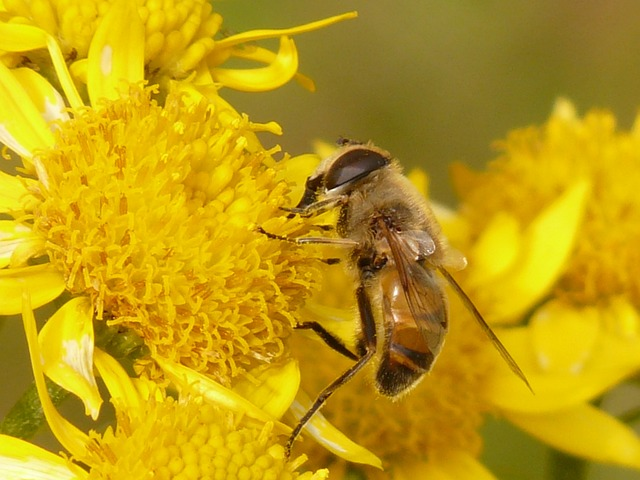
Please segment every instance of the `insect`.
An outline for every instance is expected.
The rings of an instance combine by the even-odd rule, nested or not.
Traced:
[[[312,329],[332,348],[354,360],[354,364],[323,390],[292,432],[286,445],[287,456],[301,430],[334,392],[370,362],[376,361],[375,388],[386,397],[397,398],[410,390],[429,372],[442,348],[448,328],[447,300],[438,274],[443,277],[461,299],[513,372],[531,388],[524,374],[488,325],[470,299],[446,269],[466,266],[464,257],[455,255],[448,247],[433,213],[424,198],[402,173],[399,163],[387,152],[373,145],[344,140],[338,150],[320,163],[315,172],[307,179],[303,196],[296,207],[287,209],[291,215],[313,216],[333,208],[340,209],[335,228],[339,237],[306,237],[292,238],[275,235],[258,228],[261,232],[271,238],[303,244],[310,243],[331,244],[349,249],[349,263],[356,276],[356,295],[360,324],[355,353],[350,351],[343,342],[315,322],[303,323],[298,327]]]

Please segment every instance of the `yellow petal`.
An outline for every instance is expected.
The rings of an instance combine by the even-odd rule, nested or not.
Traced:
[[[187,392],[194,391],[206,398],[210,401],[229,410],[245,414],[250,417],[265,422],[274,422],[276,428],[283,432],[290,432],[291,429],[238,394],[207,377],[185,366],[160,358],[153,358],[163,370],[167,377],[179,390],[183,390]]]
[[[5,213],[18,212],[24,210],[25,206],[23,202],[28,191],[23,181],[17,177],[0,171],[0,213]],[[1,137],[0,142],[5,142]],[[0,137],[2,136],[0,132]]]
[[[26,52],[46,48],[49,52],[52,62],[60,83],[71,106],[75,108],[80,108],[83,104],[70,76],[66,65],[66,61],[55,38],[39,28],[32,26],[14,23],[0,23],[0,37],[2,40],[2,49],[6,51],[15,52]]]
[[[476,297],[479,303],[486,306],[483,312],[491,322],[505,322],[519,320],[521,315],[545,295],[561,273],[573,248],[579,225],[582,219],[589,189],[588,181],[578,181],[557,198],[555,202],[541,212],[535,220],[524,230],[521,253],[513,268],[499,280],[494,280],[480,288]]]
[[[579,374],[584,368],[586,363],[590,358],[600,333],[600,312],[594,307],[577,308],[569,306],[558,300],[554,300],[547,303],[538,309],[531,319],[530,324],[532,339],[532,345],[540,367],[543,372],[566,373]]]
[[[25,68],[11,70],[17,80],[23,87],[33,103],[40,112],[41,115],[48,124],[55,121],[65,121],[69,119],[69,115],[66,111],[66,106],[63,98],[53,86],[43,77],[31,69]]]
[[[0,96],[3,100],[0,104],[0,141],[24,158],[30,158],[35,150],[52,147],[54,141],[52,133],[37,106],[32,102],[30,94],[25,90],[16,77],[4,64],[0,61]]]
[[[94,364],[105,384],[113,401],[118,403],[118,406],[123,406],[122,411],[129,409],[139,410],[141,406],[137,389],[132,380],[121,365],[112,357],[105,352],[99,349],[95,349],[94,354]]]
[[[270,415],[274,418],[281,418],[294,400],[300,384],[300,373],[297,361],[292,360],[281,366],[263,369],[254,374],[250,373],[242,380],[234,386],[233,391],[237,393]]]
[[[497,213],[488,223],[468,254],[473,260],[473,267],[470,271],[468,281],[470,288],[477,287],[477,285],[488,284],[496,278],[506,273],[509,269],[514,267],[521,252],[523,240],[518,221],[513,217],[504,213]]]
[[[23,224],[8,220],[0,220],[0,269],[9,265],[18,266],[23,266],[29,258],[41,254],[44,250],[44,239],[35,233],[29,228]]]
[[[88,473],[79,468],[74,468],[66,458],[54,454],[35,445],[14,437],[0,434],[0,470],[3,479],[24,480],[36,479],[41,480],[63,480],[84,479],[88,478]]]
[[[135,3],[125,0],[121,0],[113,4],[100,23],[92,40],[89,50],[87,72],[89,97],[92,105],[96,106],[101,98],[112,99],[118,98],[120,89],[123,81],[127,83],[140,83],[144,78],[144,54],[145,36],[144,27],[137,10]]]
[[[288,36],[308,32],[325,27],[344,20],[352,19],[357,17],[357,12],[354,11],[331,17],[321,20],[298,26],[286,29],[269,29],[253,30],[230,36],[216,42],[216,50],[228,48],[242,43],[253,42],[260,40],[271,38],[277,38],[283,36]]]
[[[382,462],[377,456],[365,448],[352,441],[338,429],[331,424],[320,412],[317,412],[306,425],[303,431],[311,436],[321,445],[336,455],[350,462],[370,465],[378,469],[382,469]],[[299,391],[295,401],[294,401],[289,409],[296,421],[300,420],[312,405],[312,401],[303,391]]]
[[[65,289],[64,277],[49,264],[44,264],[22,268],[0,269],[0,292],[2,292],[2,302],[0,302],[0,315],[14,315],[22,312],[22,292],[27,291],[31,297],[31,302],[36,308],[48,303],[59,296]]]
[[[394,480],[414,480],[418,479],[441,480],[496,480],[495,476],[475,458],[466,452],[455,450],[446,454],[434,455],[433,458],[421,460],[415,457],[397,462],[394,462],[394,466],[390,469],[389,473],[393,476]]]
[[[330,307],[313,301],[308,301],[303,308],[303,316],[306,321],[314,321],[319,323],[330,333],[341,340],[349,350],[355,351],[356,343],[356,338],[355,333],[356,329],[354,312],[351,309]],[[317,341],[321,341],[320,337],[310,330],[301,330],[298,334],[305,334],[309,337]]]
[[[558,449],[579,457],[594,461],[615,464],[640,469],[640,440],[632,429],[610,415],[588,404],[582,404],[570,408],[540,415],[531,415],[511,413],[506,415],[511,422],[540,440]]]
[[[22,300],[23,308],[22,313],[24,329],[28,344],[31,365],[37,390],[48,425],[62,446],[81,461],[85,454],[86,448],[90,441],[89,437],[59,414],[52,402],[46,386],[42,366],[42,359],[38,339],[38,334],[28,292],[22,292]]]
[[[277,55],[272,63],[265,67],[249,69],[235,69],[215,68],[212,73],[214,80],[219,83],[225,86],[242,91],[253,92],[260,92],[275,89],[287,83],[296,73],[298,66],[298,57],[297,50],[294,43],[290,38],[283,36],[280,40],[280,47]]]
[[[528,413],[539,413],[557,410],[579,404],[597,397],[624,379],[637,372],[640,367],[640,341],[637,337],[632,339],[619,336],[606,331],[600,333],[597,343],[594,347],[589,360],[580,372],[554,371],[541,371],[532,342],[532,335],[527,327],[503,329],[496,332],[507,349],[517,361],[529,380],[535,394],[532,394],[510,370],[500,362],[496,367],[483,392],[489,402],[506,411]],[[557,330],[549,329],[548,333],[563,339],[568,343],[574,340],[565,336],[565,323],[557,321]]]
[[[102,401],[93,372],[93,354],[94,350],[93,315],[90,300],[86,297],[78,297],[71,300],[61,307],[46,323],[39,334],[39,339],[44,365],[45,374],[57,384],[79,397],[85,405],[85,414],[90,415],[93,419],[97,419]]]

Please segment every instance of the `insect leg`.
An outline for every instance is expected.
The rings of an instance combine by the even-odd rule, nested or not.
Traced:
[[[257,226],[257,231],[265,235],[269,238],[297,244],[330,244],[338,246],[354,247],[360,244],[356,241],[346,238],[318,237],[295,237],[293,238],[275,234],[265,231],[261,226]]]
[[[310,329],[314,331],[329,347],[347,357],[355,361],[356,361],[360,358],[348,349],[340,339],[329,332],[317,322],[305,322],[297,325],[295,328],[300,329]]]
[[[362,282],[357,289],[356,294],[364,338],[364,355],[358,359],[355,363],[321,392],[311,407],[299,421],[290,436],[285,447],[285,454],[288,459],[290,455],[293,443],[301,431],[317,411],[324,405],[327,400],[338,388],[346,383],[371,360],[376,351],[376,327],[375,320],[370,300],[365,287]]]

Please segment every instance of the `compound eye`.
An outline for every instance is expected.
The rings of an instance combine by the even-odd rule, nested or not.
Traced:
[[[373,150],[365,148],[360,148],[347,151],[335,161],[325,176],[325,187],[328,191],[333,189],[362,178],[375,171],[389,164],[389,158]]]

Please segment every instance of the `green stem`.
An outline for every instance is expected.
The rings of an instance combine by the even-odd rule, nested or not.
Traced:
[[[44,413],[39,399],[37,390],[34,382],[31,385],[11,409],[0,424],[0,433],[27,440],[32,438],[36,434],[38,430],[45,422]],[[50,398],[56,406],[60,405],[70,393],[46,378],[46,383]]]
[[[584,480],[587,476],[588,470],[587,462],[577,457],[569,455],[559,451],[551,449],[550,452],[548,464],[548,478],[555,480]]]

